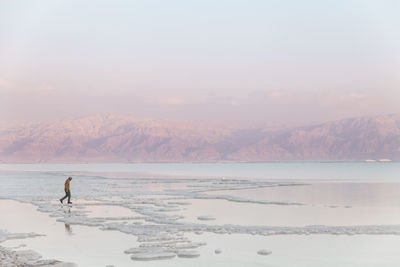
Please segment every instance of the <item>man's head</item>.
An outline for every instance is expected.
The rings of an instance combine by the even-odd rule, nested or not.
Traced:
[[[68,181],[69,179],[71,182],[72,178],[73,177],[68,177]]]

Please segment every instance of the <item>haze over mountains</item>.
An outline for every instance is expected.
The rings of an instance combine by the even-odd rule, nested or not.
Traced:
[[[147,120],[117,115],[95,116],[44,123],[0,124],[0,163],[35,163],[39,162],[60,163],[99,162],[183,162],[255,161],[304,160],[359,160],[387,158],[400,161],[400,115],[391,115],[355,118],[293,128],[277,125],[266,127],[232,127],[203,122],[190,122]]]

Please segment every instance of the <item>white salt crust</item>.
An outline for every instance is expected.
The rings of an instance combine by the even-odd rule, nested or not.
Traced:
[[[180,250],[179,252],[178,250],[177,256],[183,258],[195,258],[200,256],[200,253],[198,251],[192,250]]]
[[[268,250],[262,249],[264,250],[261,250],[257,251],[257,254],[265,256],[268,255],[272,254],[272,252]]]
[[[303,203],[274,201],[253,200],[229,195],[208,195],[207,192],[232,190],[253,189],[267,187],[290,186],[306,186],[306,184],[228,179],[114,179],[98,177],[90,177],[91,181],[80,189],[79,202],[75,202],[72,207],[62,206],[57,201],[58,195],[48,192],[42,195],[31,195],[31,189],[25,193],[11,194],[12,190],[5,191],[6,198],[31,203],[37,207],[38,211],[47,213],[58,221],[72,225],[82,225],[96,227],[102,230],[112,230],[136,236],[140,244],[139,247],[127,249],[125,253],[130,254],[131,260],[154,260],[169,259],[177,257],[197,257],[198,253],[194,249],[207,244],[195,242],[184,236],[188,234],[200,234],[205,233],[228,234],[238,233],[243,234],[268,236],[273,235],[308,235],[312,234],[357,235],[363,234],[372,235],[400,235],[400,225],[391,225],[329,226],[319,225],[299,227],[261,226],[243,226],[230,224],[220,225],[208,225],[201,222],[215,220],[213,216],[197,215],[198,222],[182,222],[183,216],[174,213],[190,207],[189,199],[197,199],[224,200],[232,202],[251,203],[265,205],[304,205]],[[89,206],[99,206],[122,207],[140,215],[136,216],[108,217],[90,217]],[[170,188],[178,187],[183,189],[166,189],[159,191],[146,191],[142,189],[149,185],[155,185],[159,187],[165,184]],[[222,251],[218,249],[214,252],[218,254]],[[114,198],[121,200],[106,200]],[[265,250],[260,250],[262,256]],[[2,237],[0,233],[0,243]],[[93,187],[94,182],[97,186]]]
[[[33,267],[37,266],[46,267],[76,267],[76,265],[72,263],[66,263],[55,260],[43,260],[40,254],[32,250],[20,250],[16,251],[9,249],[0,246],[0,266],[3,267]],[[0,229],[0,242],[12,239],[21,239],[38,237],[43,235],[38,234],[34,233],[10,233],[7,231]],[[24,247],[22,245],[18,247]]]
[[[212,216],[202,215],[204,216],[198,216],[197,218],[198,220],[207,221],[215,220],[216,218]]]

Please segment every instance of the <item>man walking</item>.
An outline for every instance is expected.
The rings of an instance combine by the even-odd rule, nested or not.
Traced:
[[[70,202],[71,197],[70,188],[70,182],[72,179],[72,177],[69,177],[65,182],[65,191],[66,195],[61,199],[60,200],[60,201],[63,205],[63,200],[68,197],[68,204],[72,204],[72,202]]]

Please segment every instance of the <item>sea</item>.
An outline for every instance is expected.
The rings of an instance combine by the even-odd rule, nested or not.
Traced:
[[[400,245],[400,162],[342,162],[308,161],[304,162],[233,163],[142,163],[118,164],[0,164],[0,246],[16,251],[35,251],[45,259],[53,259],[64,262],[69,262],[81,267],[170,266],[390,266],[400,266],[400,255],[397,250]],[[60,203],[59,199],[64,196],[64,181],[71,176],[71,186],[72,204]]]

